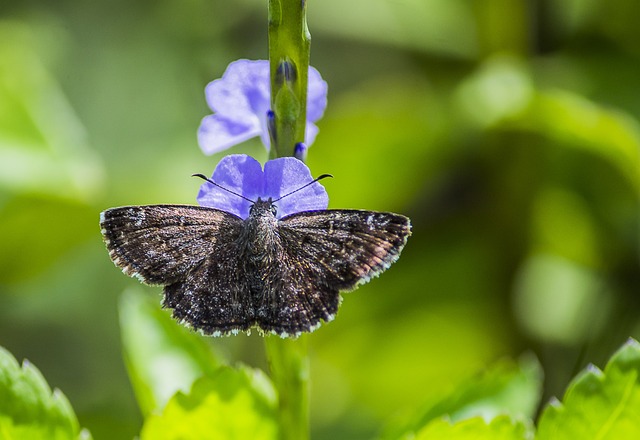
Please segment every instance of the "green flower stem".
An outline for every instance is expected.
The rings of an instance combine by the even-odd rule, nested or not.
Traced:
[[[310,49],[310,36],[306,22],[306,2],[302,0],[269,0],[269,51],[271,82],[271,107],[275,115],[275,130],[276,136],[271,139],[270,159],[286,156],[293,156],[296,143],[304,142],[306,119],[307,90]],[[292,68],[287,76],[282,74],[282,63],[288,63]]]
[[[303,335],[296,339],[284,339],[273,335],[264,337],[267,356],[272,378],[278,391],[279,402],[280,436],[281,440],[305,440],[309,438],[309,413],[308,404],[309,382],[309,365],[307,343],[307,336]]]
[[[286,156],[293,156],[296,144],[304,141],[305,131],[309,59],[310,53],[310,36],[306,22],[306,2],[302,0],[269,0],[269,48],[271,91],[271,108],[275,114],[272,123],[270,159]],[[281,440],[305,440],[309,438],[309,405],[308,401],[309,385],[309,365],[306,334],[296,339],[284,339],[274,336],[265,336],[266,353],[270,368],[272,379],[278,391]]]

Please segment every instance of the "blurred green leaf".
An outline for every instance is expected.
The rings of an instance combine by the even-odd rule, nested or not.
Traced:
[[[0,346],[0,438],[8,440],[18,440],[22,439],[37,440],[50,440],[89,439],[91,435],[85,430],[81,431],[75,414],[70,404],[62,392],[56,389],[52,392],[43,376],[37,368],[25,360],[21,368],[13,356],[4,348]]]
[[[533,204],[531,217],[532,221],[532,240],[534,253],[547,253],[563,257],[588,267],[598,267],[601,263],[602,253],[598,246],[597,228],[593,217],[589,211],[589,207],[586,201],[577,194],[561,187],[543,187],[538,192]]]
[[[495,128],[517,128],[535,132],[555,141],[555,145],[573,147],[594,153],[613,164],[629,181],[634,189],[640,193],[640,124],[636,118],[621,110],[607,107],[568,90],[556,89],[535,89],[530,65],[522,59],[509,55],[500,54],[489,58],[482,64],[462,83],[457,92],[456,101],[463,113],[469,120],[482,129]]]
[[[636,192],[640,192],[640,124],[637,119],[621,110],[606,107],[577,94],[563,90],[547,90],[536,94],[530,107],[517,124],[538,132],[558,142],[558,145],[566,145],[596,154],[613,164],[630,183]]]
[[[166,310],[161,309],[158,298],[153,298],[135,287],[123,293],[119,306],[121,334],[126,365],[142,414],[147,415],[153,411],[162,409],[170,398],[178,391],[188,391],[195,380],[204,375],[211,375],[216,372],[221,362],[204,340],[199,335],[176,322]]]
[[[539,339],[564,344],[570,344],[583,341],[599,331],[606,321],[611,305],[611,300],[608,296],[609,292],[603,292],[603,280],[596,272],[571,260],[548,253],[536,253],[524,261],[517,277],[514,302],[514,309],[521,325],[530,334]]]
[[[93,198],[102,185],[103,171],[100,159],[87,145],[85,130],[59,86],[43,64],[34,48],[36,37],[28,26],[10,21],[0,21],[0,186],[16,192],[26,191],[87,201]]]
[[[510,55],[501,54],[490,57],[462,82],[456,92],[455,101],[462,112],[471,122],[485,129],[517,117],[529,106],[534,93],[534,88],[529,67],[523,59]]]
[[[274,440],[278,438],[278,430],[276,410],[276,394],[270,381],[261,371],[242,366],[237,369],[222,366],[215,375],[204,377],[196,381],[188,395],[179,392],[167,404],[161,415],[152,415],[146,420],[141,433],[141,440],[188,439],[193,440],[204,439],[237,439]]]
[[[604,372],[591,364],[570,383],[562,402],[553,400],[544,410],[540,418],[537,439],[633,439],[640,438],[640,344],[632,338],[614,354],[606,366]]]
[[[411,421],[403,426],[390,429],[383,435],[382,439],[408,438],[439,417],[445,417],[453,422],[481,416],[486,420],[490,420],[499,415],[507,414],[513,417],[533,418],[541,396],[543,375],[540,364],[533,355],[527,355],[522,357],[518,363],[511,361],[502,361],[476,379],[466,382],[450,395],[437,403],[428,405],[413,416]]]
[[[464,420],[456,423],[452,423],[445,419],[437,419],[430,423],[419,432],[413,439],[416,440],[488,440],[526,440],[531,438],[532,434],[532,429],[529,423],[522,421],[514,420],[507,416],[500,416],[487,423],[480,417]]]

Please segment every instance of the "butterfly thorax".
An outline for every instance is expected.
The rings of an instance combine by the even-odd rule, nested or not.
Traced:
[[[251,206],[249,216],[245,221],[244,229],[240,241],[242,248],[242,255],[251,291],[255,295],[262,296],[266,285],[273,286],[279,283],[278,276],[281,271],[279,258],[282,254],[282,243],[278,234],[278,221],[276,217],[277,209],[270,198],[266,200],[258,199],[256,203]]]
[[[277,220],[276,216],[277,212],[277,208],[272,202],[271,198],[265,200],[259,199],[250,207],[250,215],[245,221],[245,232],[248,239],[249,248],[253,248],[254,252],[261,253],[265,247],[269,245],[275,237],[276,233]]]

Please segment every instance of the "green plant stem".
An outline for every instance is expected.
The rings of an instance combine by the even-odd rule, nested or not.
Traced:
[[[280,431],[280,438],[284,440],[305,440],[309,438],[309,413],[308,404],[309,382],[309,366],[307,342],[307,336],[303,335],[296,339],[284,339],[271,335],[265,337],[265,346],[272,379],[278,391],[279,403]]]
[[[301,0],[269,0],[269,48],[271,91],[271,108],[274,114],[271,137],[270,159],[294,155],[296,143],[304,142],[306,122],[307,89],[310,48],[310,37],[306,22],[306,3]],[[281,440],[305,440],[309,438],[309,405],[308,401],[309,387],[309,365],[306,334],[296,339],[284,339],[274,336],[265,336],[265,347],[272,379],[278,391]]]
[[[271,82],[271,107],[275,115],[275,130],[276,136],[271,138],[270,158],[293,156],[296,143],[304,142],[306,119],[307,87],[310,50],[310,36],[306,22],[306,2],[301,0],[269,0],[269,51]],[[292,77],[287,80],[283,80],[282,74],[277,74],[284,61],[294,68]]]

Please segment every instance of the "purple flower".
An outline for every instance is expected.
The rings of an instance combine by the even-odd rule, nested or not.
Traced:
[[[243,60],[232,62],[227,68],[221,79],[215,80],[207,85],[205,92],[207,103],[215,114],[204,117],[198,131],[199,145],[205,154],[213,154],[259,135],[266,148],[270,148],[270,139],[267,127],[267,114],[270,109],[270,85],[269,60]],[[307,101],[307,118],[305,143],[308,147],[314,140],[318,132],[315,122],[322,117],[327,103],[327,84],[316,69],[309,67]]]
[[[213,173],[211,180],[229,190],[255,201],[259,198],[263,200],[270,198],[275,200],[298,189],[311,182],[313,178],[308,167],[301,161],[292,157],[283,157],[266,162],[263,170],[259,162],[251,157],[246,155],[237,154],[224,157],[218,164]],[[327,209],[328,203],[328,197],[325,188],[317,182],[276,202],[277,212],[277,218],[303,211]],[[245,220],[249,215],[250,202],[240,197],[213,185],[206,181],[200,188],[197,201],[200,205],[218,209],[234,214]]]

